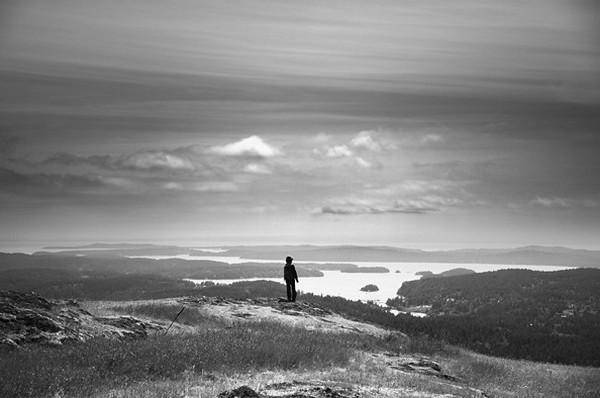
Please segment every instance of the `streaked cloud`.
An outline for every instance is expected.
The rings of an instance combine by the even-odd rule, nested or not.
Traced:
[[[164,184],[163,187],[168,190],[180,191],[199,192],[236,192],[240,189],[234,182],[209,181],[203,182],[169,182]]]
[[[9,169],[2,168],[0,171],[0,186],[2,186],[2,192],[41,199],[48,197],[54,197],[63,198],[74,194],[93,195],[112,191],[110,187],[118,185],[116,182],[96,176],[87,174],[83,175],[44,173],[40,172],[34,173],[24,173]]]
[[[408,201],[401,202],[401,201],[388,206],[372,206],[361,204],[329,205],[321,207],[318,211],[319,214],[328,215],[366,215],[395,214],[418,214],[420,215],[438,211],[440,210],[433,207],[423,206],[423,203],[412,203]]]
[[[555,209],[566,209],[579,207],[588,208],[595,208],[600,206],[600,202],[596,200],[592,199],[577,199],[573,198],[553,197],[541,197],[539,196],[529,202],[531,205],[538,206],[546,208]]]
[[[161,170],[172,171],[191,171],[195,169],[194,160],[198,155],[191,146],[172,150],[158,150],[140,151],[129,154],[121,155],[101,155],[83,156],[66,153],[60,153],[52,155],[42,162],[46,165],[52,165],[76,168],[76,167],[89,166],[101,169],[112,170],[124,169],[146,171],[157,171]]]
[[[124,166],[140,169],[149,169],[160,168],[178,170],[193,170],[194,166],[190,160],[174,154],[160,151],[150,151],[144,152],[135,153],[124,158],[120,159],[119,163]]]
[[[360,192],[356,192],[344,197],[336,197],[328,199],[326,204],[318,208],[316,214],[337,214],[342,215],[399,213],[410,214],[425,214],[443,211],[450,208],[457,207],[470,208],[481,204],[470,194],[453,182],[449,181],[436,182],[418,181],[408,181],[404,183],[375,188],[368,188]]]

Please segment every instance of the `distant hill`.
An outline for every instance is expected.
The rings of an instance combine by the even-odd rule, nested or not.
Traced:
[[[298,260],[309,261],[370,261],[393,262],[440,262],[506,264],[541,265],[573,266],[580,267],[600,267],[600,251],[537,246],[529,246],[510,249],[469,249],[445,251],[428,251],[381,246],[320,246],[303,245],[299,246],[241,246],[223,247],[228,250],[215,255],[236,256],[245,258],[266,259],[282,259],[287,255],[291,255]]]
[[[102,256],[117,255],[124,256],[147,255],[168,255],[187,254],[201,256],[234,256],[251,259],[274,260],[281,261],[290,254],[298,261],[357,261],[402,262],[443,262],[497,264],[548,265],[600,268],[600,251],[542,246],[527,246],[503,249],[466,249],[442,251],[428,251],[387,246],[366,246],[344,245],[328,246],[304,245],[223,246],[219,252],[212,252],[213,248],[208,248],[209,253],[197,248],[140,244],[116,243],[118,244],[99,243],[84,246],[64,247],[49,247],[45,250],[59,250],[63,254],[82,254],[88,256]]]
[[[136,274],[152,274],[175,278],[218,279],[237,279],[255,277],[283,277],[282,264],[276,263],[251,263],[229,264],[224,262],[205,260],[185,260],[177,258],[158,259],[140,258],[130,258],[118,256],[92,257],[58,253],[51,253],[31,255],[23,254],[10,254],[0,253],[0,271],[9,270],[20,270],[34,268],[55,269],[83,273],[88,272],[103,273]],[[323,276],[312,264],[296,266],[299,276]],[[349,268],[354,269],[357,265],[346,265],[340,264],[337,269]]]

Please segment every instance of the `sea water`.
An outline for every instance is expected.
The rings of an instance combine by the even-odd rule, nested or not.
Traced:
[[[378,304],[384,305],[387,299],[396,297],[397,293],[403,282],[420,279],[421,276],[415,273],[422,271],[430,271],[436,274],[456,268],[465,268],[478,272],[486,272],[504,269],[526,269],[538,271],[554,271],[574,268],[572,267],[540,265],[475,264],[471,263],[420,263],[398,262],[342,262],[336,261],[337,264],[342,263],[354,264],[363,267],[385,267],[391,271],[387,273],[346,273],[339,271],[331,271],[323,270],[324,277],[301,277],[297,286],[298,290],[319,295],[325,295],[340,296],[351,300],[372,301]],[[273,263],[273,260],[266,260],[248,259],[237,257],[209,256],[177,256],[181,258],[218,261],[234,264],[249,262]],[[282,278],[211,279],[188,279],[196,283],[201,283],[207,281],[224,284],[229,284],[240,281],[267,280],[284,283]],[[364,292],[359,289],[368,284],[374,284],[380,289],[375,292]],[[319,264],[326,264],[330,262],[308,261],[295,261],[296,266],[300,266],[304,263]]]

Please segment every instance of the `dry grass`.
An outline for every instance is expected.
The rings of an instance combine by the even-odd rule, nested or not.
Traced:
[[[451,373],[459,375],[469,383],[490,392],[492,396],[503,397],[531,397],[590,398],[600,396],[600,368],[594,368],[551,364],[521,360],[515,360],[491,357],[462,350],[459,355],[448,357],[445,361]]]
[[[354,334],[337,335],[286,326],[279,323],[267,322],[254,322],[221,329],[197,329],[195,333],[160,335],[151,336],[146,339],[121,341],[98,338],[79,344],[57,348],[35,346],[19,351],[5,353],[0,360],[0,378],[4,381],[0,387],[0,397],[38,397],[55,395],[86,396],[101,390],[139,383],[161,384],[164,380],[179,380],[185,375],[209,372],[255,372],[267,369],[279,370],[292,369],[319,369],[347,363],[356,350],[399,350],[402,342],[391,337],[384,339]],[[202,322],[201,318],[194,318],[189,321]]]
[[[214,397],[225,390],[247,385],[258,391],[265,385],[296,380],[324,380],[393,389],[406,392],[406,396],[425,396],[450,394],[460,397],[480,397],[479,390],[492,397],[526,397],[568,398],[573,397],[590,398],[599,396],[600,388],[600,370],[596,368],[586,368],[558,365],[550,365],[488,357],[463,351],[458,353],[456,357],[433,357],[450,373],[461,378],[462,382],[452,383],[433,377],[399,372],[388,367],[370,356],[357,351],[346,363],[322,369],[303,368],[299,369],[257,371],[258,372],[208,373],[203,375],[196,373],[188,373],[175,380],[136,383],[123,388],[114,389],[98,394],[97,397],[125,398],[144,397],[152,398],[167,397]]]
[[[108,309],[114,313],[132,315],[138,317],[147,318],[164,321],[169,324],[182,308],[182,305],[174,303],[173,304],[165,303],[135,303],[126,305],[112,306]],[[200,309],[191,307],[186,307],[184,311],[177,317],[176,323],[203,329],[218,329],[228,327],[234,324],[221,318],[203,313]]]
[[[488,357],[452,347],[426,337],[415,337],[407,344],[403,337],[392,335],[381,337],[353,334],[331,334],[291,327],[272,322],[254,322],[226,325],[194,308],[187,308],[178,321],[188,326],[192,333],[151,336],[144,340],[116,341],[100,339],[62,348],[36,347],[18,352],[3,353],[0,359],[0,397],[86,396],[105,397],[215,397],[222,391],[244,385],[257,389],[268,384],[294,380],[327,380],[396,389],[407,393],[446,394],[469,397],[477,395],[471,387],[481,390],[494,397],[538,397],[583,398],[600,396],[600,369],[546,364]],[[455,384],[434,377],[398,372],[368,353],[380,351],[429,356],[441,364],[444,371],[460,378],[463,382]],[[140,302],[101,304],[102,311],[113,313],[126,313],[169,322],[181,307],[175,302]]]

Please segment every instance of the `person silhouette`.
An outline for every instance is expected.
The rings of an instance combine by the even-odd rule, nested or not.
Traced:
[[[284,279],[286,283],[287,297],[288,301],[295,302],[296,300],[296,292],[295,283],[299,282],[296,270],[294,265],[292,264],[293,258],[287,255],[286,260],[286,264],[284,267]]]

